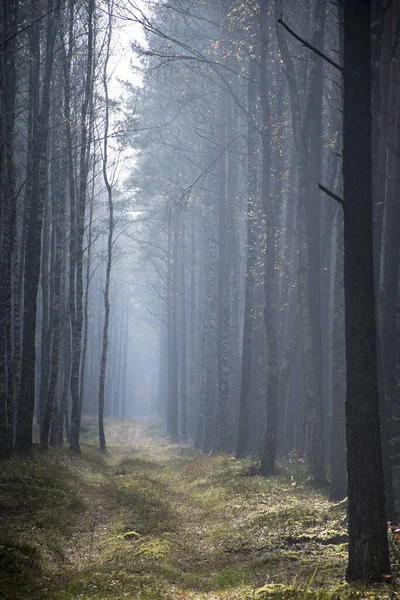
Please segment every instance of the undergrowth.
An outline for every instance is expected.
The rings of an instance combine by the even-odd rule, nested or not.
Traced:
[[[93,422],[86,421],[81,457],[71,456],[66,448],[36,454],[33,460],[10,460],[3,463],[0,478],[0,597],[9,600],[90,600],[94,599],[211,600],[337,600],[395,598],[397,593],[387,585],[365,588],[346,585],[343,578],[346,562],[347,543],[344,505],[329,503],[324,493],[311,488],[301,468],[282,468],[278,476],[267,478],[258,476],[250,460],[239,461],[228,455],[203,456],[188,446],[172,444],[156,435],[161,427],[153,425],[148,433],[144,425],[108,423],[107,434],[109,445],[106,455],[98,451]]]

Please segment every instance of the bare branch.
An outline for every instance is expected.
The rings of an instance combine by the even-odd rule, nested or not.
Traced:
[[[158,316],[154,313],[147,307],[147,311],[154,317],[164,324],[165,325],[167,325],[166,321],[160,317]]]
[[[297,34],[279,17],[278,23],[282,25],[289,33],[305,47],[311,50],[327,62],[332,66],[342,72],[342,67],[337,63],[331,59],[326,55],[311,44],[306,40],[302,38]]]
[[[4,49],[12,40],[32,27],[52,13],[57,12],[61,7],[64,1],[60,1],[58,5],[37,18],[26,26],[18,30],[6,40],[0,44],[0,51]]]
[[[319,189],[336,201],[344,207],[344,200],[336,194],[324,186],[319,183],[318,184]]]
[[[217,163],[229,146],[242,136],[241,134],[233,139],[225,146],[214,160],[210,162],[206,168],[190,185],[185,188],[180,198],[177,203],[178,204],[183,201],[188,201],[193,188],[199,180],[207,174],[213,165]]]

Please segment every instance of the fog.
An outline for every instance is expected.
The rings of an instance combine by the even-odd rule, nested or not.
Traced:
[[[79,456],[83,423],[96,423],[101,451],[107,451],[107,428],[116,421],[152,422],[173,443],[189,444],[205,454],[222,452],[256,459],[258,475],[275,475],[281,464],[299,460],[313,485],[328,486],[331,501],[349,497],[349,515],[369,495],[371,503],[360,512],[376,514],[377,531],[384,529],[384,503],[388,518],[396,516],[396,477],[399,461],[399,198],[400,141],[399,46],[400,3],[306,1],[235,2],[80,0],[66,2],[9,0],[0,9],[0,210],[0,457],[32,453],[36,443],[44,450],[66,444]],[[360,569],[356,557],[349,567],[349,578]],[[373,577],[387,571],[372,564]]]

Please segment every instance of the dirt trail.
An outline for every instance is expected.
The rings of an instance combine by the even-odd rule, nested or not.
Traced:
[[[90,439],[90,425],[81,458],[71,457],[67,448],[38,458],[38,477],[52,469],[52,489],[63,489],[60,505],[42,505],[43,517],[39,525],[36,512],[23,515],[23,506],[13,529],[22,535],[29,522],[30,544],[34,536],[41,553],[41,568],[30,583],[3,596],[7,600],[28,598],[38,600],[146,599],[155,600],[279,600],[347,598],[390,598],[384,590],[374,595],[350,596],[347,591],[331,596],[329,590],[342,586],[346,555],[343,508],[330,504],[323,495],[307,486],[304,473],[292,471],[290,466],[278,477],[268,479],[249,475],[250,461],[238,461],[228,455],[203,456],[188,445],[172,444],[146,423],[108,423],[107,432],[108,451],[105,456],[98,451],[96,439]]]

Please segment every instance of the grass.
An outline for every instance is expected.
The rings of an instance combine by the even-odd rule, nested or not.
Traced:
[[[124,599],[181,600],[336,600],[397,598],[393,589],[383,586],[365,588],[346,585],[343,579],[346,562],[346,525],[343,505],[329,503],[324,493],[309,486],[302,470],[283,468],[280,474],[268,479],[255,475],[251,460],[239,461],[228,455],[202,456],[187,445],[174,445],[156,435],[160,428],[153,425],[148,433],[144,425],[107,423],[108,453],[98,452],[93,424],[89,421],[86,425],[81,457],[71,456],[67,449],[52,450],[45,454],[38,452],[32,460],[11,460],[3,463],[0,478],[0,598],[40,600],[120,600]]]

